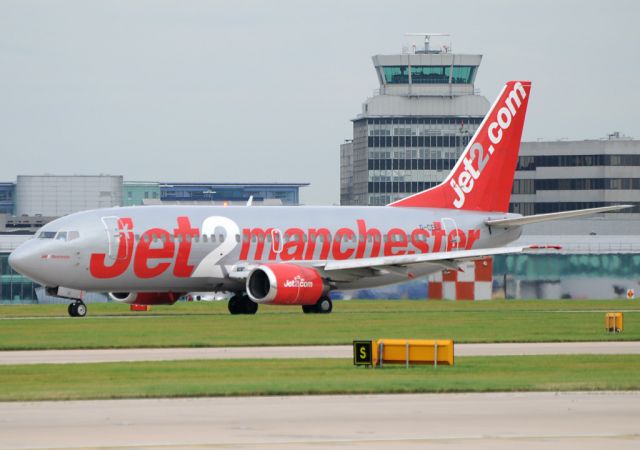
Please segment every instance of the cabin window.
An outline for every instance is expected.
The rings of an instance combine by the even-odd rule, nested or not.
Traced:
[[[237,244],[238,243],[240,243],[241,239],[239,234],[236,234],[235,236]]]

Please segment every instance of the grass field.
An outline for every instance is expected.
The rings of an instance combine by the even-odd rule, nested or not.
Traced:
[[[583,301],[569,300],[531,300],[513,301],[495,300],[478,302],[409,301],[336,301],[332,315],[305,315],[296,307],[261,306],[256,316],[232,316],[227,313],[226,302],[198,303],[180,303],[174,306],[156,307],[149,313],[129,313],[127,304],[89,304],[89,316],[81,319],[67,317],[66,305],[0,305],[0,350],[33,349],[156,347],[183,347],[265,345],[347,344],[356,339],[379,338],[451,338],[458,342],[514,342],[640,340],[640,303],[636,300]],[[626,310],[624,334],[610,335],[604,332],[604,311]]]
[[[640,388],[640,355],[574,355],[568,356],[466,357],[457,358],[455,366],[434,368],[430,366],[413,367],[409,369],[399,366],[371,369],[352,366],[350,360],[234,360],[90,364],[2,366],[0,373],[0,401],[93,399],[166,397],[353,393],[466,392],[507,391],[604,390],[631,390]]]

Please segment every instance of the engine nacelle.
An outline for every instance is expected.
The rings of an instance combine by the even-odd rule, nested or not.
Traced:
[[[171,305],[175,303],[182,294],[170,292],[111,292],[107,295],[114,301],[128,304],[151,305]]]
[[[248,295],[255,303],[293,305],[313,305],[325,294],[329,291],[329,287],[316,269],[291,264],[274,264],[262,265],[254,269],[247,278],[246,289]]]

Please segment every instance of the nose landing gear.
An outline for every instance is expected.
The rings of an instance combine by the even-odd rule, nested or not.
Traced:
[[[87,313],[87,306],[81,301],[77,301],[69,304],[68,309],[68,314],[72,317],[85,317]]]

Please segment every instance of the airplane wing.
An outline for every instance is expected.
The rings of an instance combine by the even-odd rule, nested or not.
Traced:
[[[467,260],[477,259],[488,256],[513,253],[520,253],[526,250],[535,248],[530,246],[514,246],[512,247],[505,247],[485,249],[464,250],[432,253],[365,258],[350,260],[346,260],[328,261],[322,264],[314,266],[325,271],[332,271],[375,268],[387,268],[397,266],[404,266],[428,262],[445,266],[451,268],[457,268],[457,262],[461,262]]]
[[[534,245],[517,246],[442,252],[365,258],[349,260],[315,261],[301,261],[297,264],[315,268],[325,275],[330,277],[341,276],[351,279],[365,277],[370,277],[380,275],[382,271],[404,273],[411,266],[425,263],[439,265],[446,269],[458,270],[460,262],[498,255],[519,253],[544,249],[559,249],[559,246]],[[257,265],[244,265],[227,266],[228,274],[230,278],[241,280],[246,279],[250,273]]]

